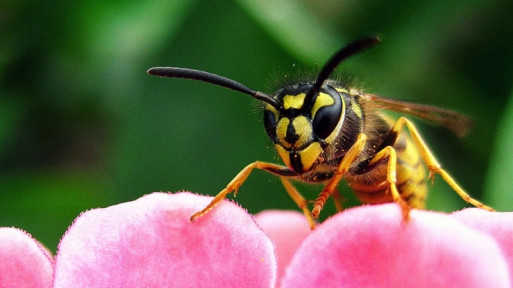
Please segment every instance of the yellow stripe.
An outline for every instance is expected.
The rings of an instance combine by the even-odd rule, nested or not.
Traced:
[[[304,103],[304,99],[306,95],[305,93],[300,93],[302,94],[294,95],[287,95],[283,97],[283,104],[285,109],[295,108],[296,109],[301,109]]]
[[[345,118],[346,104],[343,98],[341,96],[341,102],[342,106],[341,113],[339,120],[336,127],[334,129],[332,133],[325,139],[326,143],[328,143],[330,144],[335,140],[339,133]]]
[[[327,94],[325,93],[319,93],[319,95],[318,95],[311,111],[312,116],[312,120],[314,118],[317,111],[321,108],[325,106],[329,106],[334,104],[335,103],[333,98]]]
[[[287,134],[287,128],[289,124],[290,120],[289,119],[284,117],[279,120],[276,126],[276,133],[278,140],[278,142],[284,145],[286,145],[286,148],[290,148],[292,147],[285,139],[285,138]]]
[[[275,116],[275,118],[277,118],[279,114],[279,113],[274,107],[269,104],[267,104],[265,108],[267,110],[271,111]]]
[[[314,142],[304,149],[301,150],[298,154],[300,155],[301,159],[301,163],[303,167],[303,171],[309,171],[314,163],[318,158],[322,150],[320,143],[316,142]]]
[[[312,137],[313,132],[311,124],[309,120],[304,116],[299,116],[293,119],[292,125],[293,125],[297,135],[299,135],[298,139],[294,145],[294,147],[298,148],[302,146],[306,143],[309,142]]]
[[[360,119],[362,118],[362,110],[359,104],[354,101],[355,97],[351,97],[351,104],[352,102],[351,108]]]
[[[336,88],[336,91],[340,93],[350,94],[349,93],[349,91],[345,88]]]
[[[285,165],[291,169],[292,169],[291,164],[290,166],[290,161],[289,152],[284,149],[285,148],[278,144],[275,144],[275,148],[277,151],[279,155],[285,164]]]

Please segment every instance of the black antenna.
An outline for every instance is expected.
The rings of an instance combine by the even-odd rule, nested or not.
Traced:
[[[368,38],[361,39],[351,43],[341,49],[334,54],[323,67],[319,73],[317,77],[316,81],[314,85],[308,92],[305,98],[305,102],[314,95],[315,95],[323,84],[339,64],[344,60],[349,57],[381,42],[378,37],[370,37]]]
[[[278,110],[279,106],[278,102],[270,96],[264,93],[257,91],[255,91],[236,81],[211,73],[203,71],[191,69],[175,67],[155,67],[150,69],[146,72],[150,75],[158,76],[162,77],[179,78],[196,80],[216,85],[240,92],[251,96],[258,100],[269,104]]]

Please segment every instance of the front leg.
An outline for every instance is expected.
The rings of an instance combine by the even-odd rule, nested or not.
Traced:
[[[256,161],[242,169],[226,187],[226,188],[219,192],[209,204],[203,209],[195,213],[190,217],[190,221],[194,222],[200,217],[207,213],[224,199],[228,194],[232,192],[237,193],[238,189],[246,180],[248,176],[249,176],[253,169],[257,169],[264,170],[277,175],[285,177],[294,177],[298,175],[287,167],[271,163]]]
[[[356,141],[347,152],[340,163],[333,177],[318,196],[315,201],[313,207],[312,214],[311,212],[313,218],[318,218],[319,215],[324,205],[331,194],[333,194],[337,186],[342,178],[346,174],[349,169],[351,165],[358,157],[364,149],[367,138],[366,134],[360,133]]]
[[[398,190],[396,185],[397,181],[397,157],[396,150],[391,146],[387,146],[377,153],[376,153],[368,164],[370,166],[383,160],[384,159],[388,158],[387,165],[387,171],[386,180],[388,187],[387,193],[391,193],[393,201],[399,204],[402,211],[404,221],[409,219],[410,205],[403,199]]]

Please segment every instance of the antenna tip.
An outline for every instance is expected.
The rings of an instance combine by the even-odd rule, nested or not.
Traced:
[[[371,36],[364,40],[366,42],[370,44],[368,45],[376,45],[382,42],[380,37],[376,35],[372,36]]]
[[[155,67],[153,67],[149,69],[148,68],[147,73],[149,75],[157,75],[157,68]]]

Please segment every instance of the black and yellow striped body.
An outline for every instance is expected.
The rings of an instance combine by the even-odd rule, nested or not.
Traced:
[[[460,114],[440,108],[397,100],[364,93],[341,82],[327,79],[344,59],[378,43],[379,38],[371,37],[353,42],[336,52],[321,69],[314,81],[286,86],[273,95],[253,90],[234,80],[204,71],[177,67],[155,67],[148,70],[148,74],[164,77],[192,79],[217,85],[249,95],[264,104],[264,126],[278,153],[286,166],[258,161],[248,164],[215,197],[206,207],[191,216],[191,222],[196,220],[218,204],[230,193],[235,193],[255,168],[278,175],[288,193],[307,218],[312,228],[327,199],[331,196],[338,197],[337,185],[344,178],[361,202],[374,204],[394,201],[400,205],[404,219],[408,219],[410,208],[423,208],[427,192],[426,178],[431,178],[437,173],[463,199],[474,206],[493,211],[493,209],[470,197],[441,166],[411,121],[404,117],[393,120],[382,114],[385,109],[419,117],[444,126],[461,137],[473,121]],[[309,203],[292,184],[289,179],[326,185],[317,197],[310,212]],[[425,165],[430,172],[426,176]]]
[[[394,122],[386,118],[384,119],[379,119],[383,126],[381,128],[384,135],[388,135],[389,138],[384,140],[376,150],[373,145],[367,144],[366,150],[372,151],[368,153],[376,155],[372,158],[368,158],[354,165],[345,177],[348,184],[361,202],[371,204],[376,204],[393,201],[391,193],[388,191],[389,187],[389,183],[387,183],[387,157],[381,158],[377,153],[387,146],[391,146],[396,151],[397,155],[396,172],[397,170],[397,188],[400,195],[412,208],[424,208],[427,191],[427,185],[426,181],[427,177],[426,171],[419,153],[414,144],[408,135],[404,133],[397,134],[391,131]],[[376,134],[377,130],[372,130],[377,125],[375,121],[368,126],[370,134]],[[378,162],[370,165],[368,163],[372,159]]]
[[[388,157],[379,158],[378,152],[389,145],[397,152],[397,188],[401,196],[411,207],[423,208],[426,192],[426,172],[416,148],[406,134],[392,131],[393,121],[385,116],[381,116],[378,111],[360,103],[360,91],[346,89],[335,81],[328,81],[317,96],[305,101],[306,93],[312,84],[300,84],[280,90],[275,97],[282,104],[280,112],[268,105],[264,117],[267,132],[274,142],[278,153],[292,173],[288,175],[305,182],[322,183],[331,179],[346,153],[354,144],[359,134],[364,133],[367,137],[365,147],[351,167],[345,177],[349,185],[361,202],[373,204],[393,201],[387,180],[387,165]],[[278,174],[285,176],[282,170]],[[370,166],[371,159],[375,162]]]

